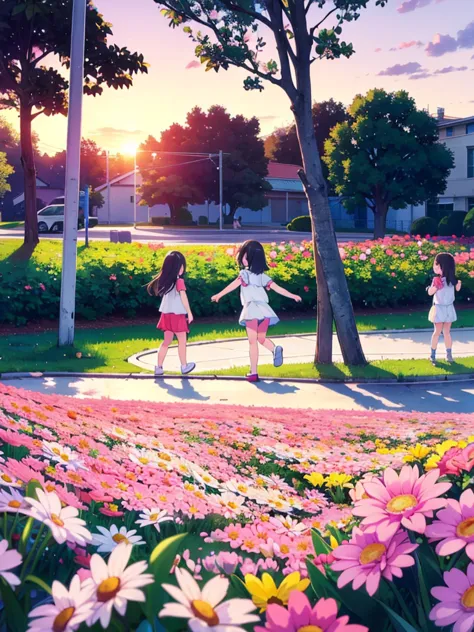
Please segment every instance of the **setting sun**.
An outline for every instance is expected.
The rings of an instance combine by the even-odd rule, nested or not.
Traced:
[[[133,155],[137,152],[138,148],[138,143],[130,143],[132,142],[124,144],[121,148],[120,153],[131,155]]]

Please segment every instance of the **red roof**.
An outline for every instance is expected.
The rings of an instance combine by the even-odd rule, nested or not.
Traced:
[[[269,162],[268,167],[268,177],[278,179],[295,179],[299,180],[298,173],[301,168],[300,166],[296,165],[279,163],[275,162]]]

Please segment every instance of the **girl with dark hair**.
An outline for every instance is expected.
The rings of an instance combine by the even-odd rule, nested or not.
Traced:
[[[277,346],[266,336],[269,326],[277,324],[279,319],[269,304],[267,290],[271,289],[284,296],[300,302],[302,298],[275,284],[266,273],[268,267],[263,246],[258,241],[250,240],[244,243],[239,250],[237,257],[237,262],[241,270],[238,277],[219,293],[213,296],[211,300],[217,303],[225,295],[240,287],[241,301],[243,307],[238,323],[246,327],[249,342],[250,372],[246,378],[252,382],[258,381],[258,373],[259,343],[273,353],[273,366],[278,367],[283,364],[283,350],[281,346]]]
[[[167,354],[169,347],[175,335],[178,341],[178,353],[181,364],[181,373],[185,375],[191,372],[195,367],[195,363],[188,363],[186,356],[186,344],[189,331],[188,325],[193,322],[193,317],[186,292],[185,283],[183,279],[186,269],[186,260],[182,253],[175,251],[170,251],[165,258],[160,272],[147,286],[147,290],[150,295],[161,297],[160,311],[161,315],[157,328],[164,332],[164,340],[158,352],[157,366],[155,368],[155,376],[164,376],[163,364]]]
[[[453,362],[452,351],[451,324],[457,320],[456,312],[454,307],[455,295],[455,291],[460,291],[461,287],[461,281],[456,278],[456,267],[454,257],[448,253],[440,253],[435,258],[433,269],[435,276],[430,287],[427,288],[428,294],[433,297],[433,304],[429,314],[429,319],[434,325],[434,330],[431,342],[431,363],[436,364],[436,351],[440,335],[443,334],[448,362]]]

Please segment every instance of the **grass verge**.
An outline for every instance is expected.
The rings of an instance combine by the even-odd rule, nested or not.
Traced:
[[[17,228],[21,227],[24,225],[24,221],[12,221],[8,222],[0,222],[0,229],[5,230]]]

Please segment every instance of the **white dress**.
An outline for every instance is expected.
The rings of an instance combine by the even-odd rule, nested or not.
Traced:
[[[433,304],[429,313],[429,321],[433,323],[451,323],[457,320],[456,312],[454,306],[455,294],[455,290],[454,286],[446,284],[446,278],[442,277],[443,287],[436,292],[433,296]]]
[[[269,304],[267,292],[273,281],[267,274],[255,274],[247,270],[242,270],[239,275],[241,282],[241,290],[240,295],[243,308],[239,318],[239,324],[245,326],[248,321],[257,319],[259,322],[269,318],[269,326],[275,325],[279,322],[279,318]]]

